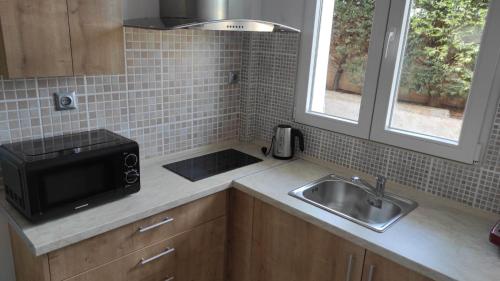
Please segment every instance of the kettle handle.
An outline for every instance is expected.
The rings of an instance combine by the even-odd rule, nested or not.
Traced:
[[[299,147],[301,151],[304,151],[305,147],[304,146],[304,136],[302,132],[300,130],[296,129],[292,129],[292,148],[296,147],[295,146],[295,138],[298,137],[299,141]]]

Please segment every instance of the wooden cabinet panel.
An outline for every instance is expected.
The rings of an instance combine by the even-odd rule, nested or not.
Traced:
[[[172,277],[176,280],[197,281],[223,281],[226,221],[225,217],[220,218],[205,224],[194,229],[180,234],[171,238],[130,254],[112,262],[69,279],[67,281],[94,281],[98,280],[115,281],[150,281],[167,280]],[[174,250],[143,265],[141,264],[141,260],[146,259],[150,259],[170,249]]]
[[[73,61],[74,75],[125,74],[124,65],[123,17],[122,0],[68,0],[69,20]]]
[[[255,199],[254,212],[251,280],[262,281],[345,281],[349,275],[349,280],[355,281],[361,279],[362,266],[364,257],[364,249],[331,234],[311,224]]]
[[[49,265],[48,260],[46,255],[35,257],[27,246],[25,241],[22,240],[12,229],[9,224],[9,229],[11,240],[11,244],[16,276],[16,281],[50,281]]]
[[[17,78],[41,76],[69,76],[73,74],[67,7],[66,0],[0,0],[0,21],[3,38],[4,66],[0,68],[11,78]]]
[[[432,281],[432,280],[389,260],[382,257],[369,251],[366,251],[365,263],[363,271],[363,281]]]
[[[235,189],[231,189],[229,192],[228,225],[227,270],[227,281],[252,281],[250,273],[251,267],[252,230],[253,222],[253,211],[254,199],[253,197]]]
[[[174,235],[193,228],[206,222],[225,215],[227,196],[226,192],[221,192],[136,222],[64,248],[53,252],[49,253],[49,262],[51,270],[52,280],[57,281],[62,280],[116,259],[134,251],[163,240]],[[174,220],[142,233],[138,229],[144,227],[151,226],[168,220],[169,218]]]

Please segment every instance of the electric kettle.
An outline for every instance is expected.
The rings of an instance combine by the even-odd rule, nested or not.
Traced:
[[[299,142],[299,147],[301,151],[304,151],[304,137],[301,131],[297,129],[295,129],[288,125],[279,125],[274,128],[274,134],[272,140],[271,145],[268,150],[266,147],[262,147],[262,151],[267,157],[272,151],[272,156],[277,159],[285,160],[293,158],[295,150],[295,139],[298,138]]]

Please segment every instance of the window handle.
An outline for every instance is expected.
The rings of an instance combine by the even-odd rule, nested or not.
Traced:
[[[392,31],[390,31],[387,37],[386,46],[384,57],[386,60],[389,54],[389,49],[391,49],[393,43],[395,38],[396,32],[394,28]]]

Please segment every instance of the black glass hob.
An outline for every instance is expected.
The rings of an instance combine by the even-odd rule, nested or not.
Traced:
[[[234,149],[229,149],[193,158],[165,165],[163,167],[193,182],[215,175],[262,161],[261,159],[257,158]]]

